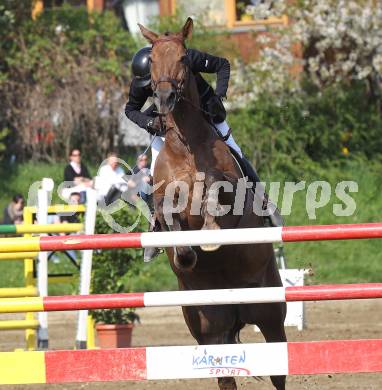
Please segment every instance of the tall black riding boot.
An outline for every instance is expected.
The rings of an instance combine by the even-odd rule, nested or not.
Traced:
[[[278,209],[275,204],[273,204],[269,197],[264,188],[260,188],[260,179],[257,173],[253,167],[247,159],[243,155],[242,160],[245,170],[245,175],[249,177],[247,179],[253,183],[253,191],[262,197],[263,203],[262,207],[263,211],[267,211],[267,213],[264,217],[266,224],[275,227],[279,227],[283,226],[283,219]]]
[[[158,256],[161,252],[159,248],[153,247],[149,247],[151,248],[145,248],[144,251],[144,262],[149,262]],[[155,219],[153,224],[150,227],[149,232],[159,232],[161,231],[161,227],[159,221],[154,217]]]
[[[148,197],[150,198],[148,204],[152,217],[153,221],[150,224],[149,232],[160,232],[161,230],[161,226],[158,220],[155,215],[153,204],[153,196],[152,194]],[[149,262],[159,255],[161,252],[159,248],[153,247],[149,247],[151,248],[145,248],[144,251],[144,262]]]

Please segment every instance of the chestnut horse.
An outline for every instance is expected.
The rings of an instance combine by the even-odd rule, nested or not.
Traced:
[[[163,183],[154,193],[155,212],[162,230],[179,231],[210,229],[264,227],[263,218],[253,211],[254,194],[252,190],[246,190],[243,215],[232,212],[219,214],[211,211],[213,204],[219,212],[223,205],[234,205],[233,192],[220,191],[216,183],[237,183],[242,176],[228,148],[211,127],[200,108],[200,101],[194,76],[188,65],[184,41],[191,36],[193,25],[192,19],[188,18],[182,30],[176,33],[157,34],[140,25],[143,36],[152,44],[151,63],[151,76],[154,101],[167,129],[164,145],[156,161],[153,184]],[[268,287],[282,286],[271,244],[254,244],[250,245],[227,245],[216,248],[183,247],[169,248],[167,254],[172,268],[177,277],[180,290]],[[259,327],[267,342],[286,342],[284,326],[286,308],[285,303],[256,304],[183,307],[184,318],[192,335],[199,344],[233,344],[239,342],[239,332],[247,324],[254,324]],[[220,389],[237,389],[234,377],[220,377],[218,381]],[[272,376],[272,383],[279,390],[285,389],[285,376]],[[199,198],[200,212],[191,212],[196,202]],[[186,207],[174,211],[179,202],[185,202]],[[169,192],[174,196],[169,204],[167,199]],[[186,196],[183,191],[185,187],[189,190]]]

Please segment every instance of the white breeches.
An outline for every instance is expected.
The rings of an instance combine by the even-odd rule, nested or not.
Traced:
[[[161,149],[164,144],[164,138],[162,137],[156,136],[152,143],[151,148],[152,157],[150,169],[152,176],[154,172],[155,161]],[[242,152],[240,148],[236,142],[231,134],[226,143],[230,147],[238,153],[242,158]],[[224,137],[229,132],[229,126],[226,121],[221,122],[215,125]]]
[[[154,173],[154,168],[156,160],[160,151],[164,144],[164,137],[155,136],[151,146],[151,152],[152,156],[150,170],[152,177]]]
[[[226,142],[226,144],[242,157],[242,152],[240,148],[233,138],[232,133],[231,134]],[[227,135],[230,128],[227,122],[225,121],[222,122],[215,125],[218,130],[219,130],[223,137]]]

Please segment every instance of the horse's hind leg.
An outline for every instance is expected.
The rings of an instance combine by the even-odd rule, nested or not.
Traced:
[[[232,377],[220,377],[222,378],[218,378],[218,382],[219,388],[221,390],[236,390],[237,388],[236,382],[234,378]]]
[[[264,312],[259,315],[256,324],[261,331],[267,343],[272,342],[286,342],[287,340],[284,327],[284,322],[286,310],[286,303],[271,303],[269,304],[262,304]],[[285,390],[285,383],[286,379],[285,375],[281,376],[270,376],[271,380],[274,386],[278,390]]]
[[[262,305],[263,312],[262,315],[258,316],[256,323],[260,329],[267,343],[268,342],[286,342],[287,340],[284,325],[286,314],[286,302],[281,302],[279,303],[271,303]],[[282,286],[280,275],[277,268],[275,260],[274,260],[269,263],[266,275],[266,286]],[[271,381],[277,390],[285,390],[285,386],[286,376],[271,376]]]
[[[287,340],[284,325],[286,314],[286,303],[284,302],[277,303],[259,304],[255,305],[255,316],[256,318],[255,323],[260,329],[267,343],[278,342],[286,342]],[[271,262],[268,268],[266,277],[268,279],[266,283],[267,286],[281,286],[282,284],[275,262]],[[284,390],[286,378],[285,376],[271,376],[271,381],[277,390]]]
[[[267,343],[270,342],[285,342],[287,341],[284,324],[286,313],[286,302],[281,302],[279,303],[266,303],[260,304],[240,305],[240,320],[246,323],[258,325]],[[274,258],[272,258],[269,263],[264,275],[263,286],[272,287],[277,287],[282,286],[282,284],[279,273],[277,269],[276,263]],[[284,390],[286,377],[284,376],[271,376],[271,381],[277,390]]]
[[[243,325],[239,325],[237,322],[237,315],[234,307],[228,305],[224,306],[183,307],[182,309],[186,323],[192,335],[200,345],[219,344],[236,344],[236,335]],[[235,378],[231,377],[220,377],[218,380],[219,390],[236,390],[237,388]]]

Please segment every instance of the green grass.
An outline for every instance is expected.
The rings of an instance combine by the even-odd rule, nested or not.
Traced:
[[[308,282],[315,283],[344,283],[367,282],[381,282],[382,262],[382,240],[349,240],[347,241],[332,241],[289,243],[285,245],[285,251],[290,267],[312,268],[313,275]],[[349,162],[343,169],[333,168],[324,173],[324,177],[311,177],[302,179],[309,183],[315,180],[327,180],[334,187],[339,181],[352,180],[358,183],[358,193],[351,194],[356,204],[356,210],[353,216],[345,217],[338,217],[333,214],[333,203],[340,203],[334,193],[328,205],[316,211],[316,220],[309,219],[306,209],[305,193],[301,192],[296,195],[296,200],[292,208],[292,214],[286,218],[287,225],[305,225],[351,223],[377,222],[382,220],[382,200],[381,195],[382,185],[381,166],[377,164],[354,162]]]
[[[56,185],[60,184],[63,180],[63,173],[66,163],[51,163],[53,164],[34,162],[30,162],[30,163],[4,167],[0,168],[0,177],[2,181],[2,190],[0,194],[0,206],[2,211],[7,204],[8,204],[13,196],[17,193],[21,193],[26,199],[33,183],[37,183],[46,177],[53,179]],[[62,203],[55,192],[53,195],[53,201]],[[96,170],[94,167],[88,165],[91,173],[95,174]]]
[[[143,263],[141,260],[133,265],[140,271],[134,273],[136,276],[130,279],[127,285],[130,291],[134,291],[147,292],[152,291],[175,290],[178,288],[177,279],[170,268],[167,257],[164,253],[157,258],[149,263]]]
[[[309,278],[309,283],[335,283],[380,282],[382,271],[382,240],[350,240],[344,241],[301,243],[290,243],[285,245],[285,253],[289,267],[312,268],[312,274]],[[381,221],[382,199],[381,195],[382,185],[382,165],[375,163],[368,163],[360,161],[350,161],[341,167],[333,167],[323,170],[319,170],[320,174],[316,174],[301,172],[301,180],[305,180],[307,185],[316,180],[327,180],[333,189],[338,182],[345,180],[353,180],[358,183],[359,189],[358,193],[352,194],[356,203],[356,211],[352,217],[336,217],[332,211],[333,203],[339,203],[333,192],[329,205],[316,210],[316,220],[309,219],[306,209],[306,191],[297,193],[293,203],[291,215],[285,218],[288,225],[303,225],[372,222]],[[63,164],[54,165],[29,163],[12,170],[2,170],[0,175],[3,182],[3,191],[0,196],[0,204],[3,208],[14,193],[19,192],[27,195],[29,184],[44,177],[52,177],[58,183],[62,178]],[[134,263],[139,272],[131,272],[135,275],[129,282],[129,289],[133,291],[148,291],[176,289],[177,283],[164,255],[158,259],[148,264],[139,261]],[[22,262],[14,261],[0,261],[0,287],[22,286]],[[77,283],[70,285],[51,285],[50,294],[75,293]],[[73,268],[61,255],[61,262],[50,266],[50,272],[72,272]],[[280,173],[269,179],[276,180],[281,177],[285,182],[285,177]]]
[[[29,191],[32,185],[45,177],[51,177],[57,185],[63,181],[63,171],[66,163],[56,163],[52,164],[31,162],[27,164],[15,165],[11,167],[2,167],[0,170],[0,179],[3,183],[0,195],[0,206],[2,211],[16,193],[21,193],[27,200]],[[23,285],[23,262],[14,260],[10,261],[0,260],[0,287],[17,287]],[[50,261],[49,270],[50,273],[71,273],[78,274],[74,266],[67,260],[63,254],[57,253],[61,263],[54,264]],[[76,290],[76,282],[71,284],[52,284],[49,288],[49,294],[69,294]],[[55,193],[52,200],[56,203],[62,203]],[[96,171],[93,168],[92,172]]]
[[[78,291],[78,271],[68,260],[63,253],[56,253],[56,257],[61,261],[58,263],[49,262],[49,274],[73,274],[75,280],[71,283],[54,283],[49,286],[49,295],[71,294]],[[13,260],[0,260],[0,287],[22,287],[24,282],[23,275],[23,261]]]

